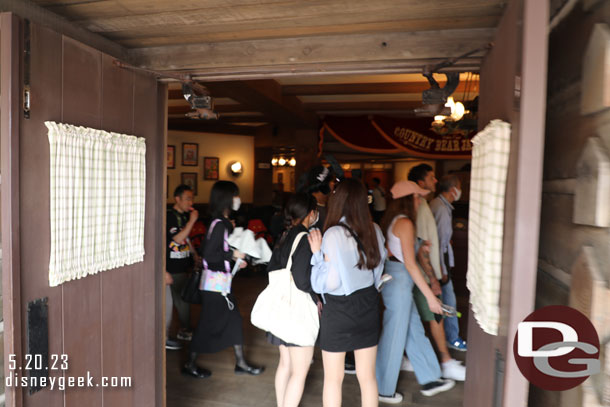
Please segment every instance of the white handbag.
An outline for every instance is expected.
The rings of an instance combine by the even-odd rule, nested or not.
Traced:
[[[253,325],[265,331],[270,332],[277,337],[288,343],[303,346],[314,346],[318,335],[319,327],[319,320],[317,307],[314,303],[310,294],[299,290],[294,283],[291,270],[293,254],[300,241],[307,233],[302,231],[294,240],[286,267],[269,273],[269,284],[258,296],[251,313],[251,321]]]

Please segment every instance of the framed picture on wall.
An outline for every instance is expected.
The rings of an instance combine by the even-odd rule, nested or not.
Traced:
[[[167,168],[170,169],[174,169],[175,167],[175,146],[173,145],[168,145],[167,148]]]
[[[219,180],[219,157],[204,157],[203,170],[204,180]]]
[[[182,143],[182,166],[198,166],[198,144],[194,143]]]
[[[187,185],[188,186],[193,190],[193,194],[197,196],[197,178],[198,174],[196,173],[181,173],[181,184]]]

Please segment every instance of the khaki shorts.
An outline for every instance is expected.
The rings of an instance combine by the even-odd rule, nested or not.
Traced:
[[[417,286],[414,286],[413,291],[413,299],[415,303],[421,318],[424,321],[432,321],[436,320],[435,315],[429,308],[426,298]],[[440,299],[440,295],[436,297]]]

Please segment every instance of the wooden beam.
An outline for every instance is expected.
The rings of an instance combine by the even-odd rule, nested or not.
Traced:
[[[239,74],[255,71],[262,73],[279,72],[295,74],[300,66],[305,71],[318,73],[330,64],[341,64],[354,72],[367,65],[379,70],[388,63],[401,64],[403,69],[410,65],[411,69],[402,72],[421,72],[425,65],[461,55],[466,52],[483,47],[493,39],[494,29],[488,28],[475,29],[430,31],[413,33],[398,32],[378,34],[331,36],[321,36],[213,43],[144,48],[131,50],[136,65],[144,68],[156,70],[181,70],[203,76],[207,72],[217,74],[221,72]],[[460,62],[477,71],[482,54]]]
[[[171,35],[166,32],[151,29],[143,30],[129,30],[105,34],[127,48],[135,48],[165,46],[178,44],[252,40],[309,36],[317,35],[376,34],[384,32],[408,32],[440,30],[450,27],[454,29],[488,28],[497,26],[500,15],[490,15],[488,16],[471,16],[421,19],[360,23],[332,24],[322,25],[318,19],[304,22],[305,26],[297,25],[292,21],[274,22],[272,26],[266,26],[262,29],[260,23],[251,24],[222,24],[215,26],[206,25],[203,33],[201,26],[177,27],[171,29]]]
[[[403,0],[399,2],[392,0],[377,0],[373,2],[365,0],[351,0],[348,7],[343,1],[307,2],[300,0],[206,0],[204,4],[191,0],[129,0],[127,7],[121,5],[125,1],[107,0],[89,1],[85,0],[39,1],[45,7],[51,8],[54,12],[65,15],[81,24],[96,23],[95,29],[107,31],[135,28],[153,27],[164,21],[171,25],[194,26],[202,25],[209,26],[234,23],[254,24],[264,19],[275,25],[286,21],[296,27],[304,27],[307,21],[318,21],[328,25],[339,24],[345,21],[359,23],[374,21],[390,22],[408,18],[419,20],[435,17],[458,17],[494,15],[502,14],[504,0],[472,0],[468,1],[436,0],[432,1],[412,0]]]
[[[218,113],[231,113],[251,111],[255,111],[257,110],[240,104],[234,105],[218,105],[214,107],[214,111]],[[185,114],[193,110],[187,105],[182,106],[168,106],[168,114]]]
[[[367,102],[328,102],[310,103],[304,104],[304,109],[311,111],[379,111],[383,110],[402,111],[409,111],[418,108],[424,108],[425,106],[419,101],[396,102],[394,101],[371,101]]]
[[[168,118],[168,129],[173,130],[197,132],[216,133],[248,135],[254,135],[256,131],[256,126],[244,126],[221,123],[217,121],[211,121],[187,119],[178,119]]]
[[[288,95],[284,96],[281,92],[281,87],[275,80],[256,80],[254,81],[210,82],[203,84],[210,90],[211,94],[221,94],[247,106],[251,107],[255,110],[260,111],[274,122],[292,127],[317,127],[317,119],[314,114],[303,110],[301,101],[295,96]]]
[[[11,12],[34,23],[47,27],[59,33],[67,36],[121,60],[131,63],[130,55],[127,49],[119,44],[81,27],[69,21],[65,18],[37,5],[29,0],[0,0],[0,12]]]
[[[268,123],[272,121],[264,116],[260,115],[235,116],[225,116],[221,115],[219,120],[224,123]]]
[[[283,85],[282,90],[283,94],[288,95],[336,95],[359,94],[386,94],[409,93],[420,93],[430,88],[429,82],[395,82],[393,83],[360,83],[338,84],[323,84],[301,85]],[[469,92],[478,93],[478,81],[468,85]],[[464,92],[466,88],[466,82],[461,82],[455,92]],[[441,87],[445,85],[445,82],[438,82]]]

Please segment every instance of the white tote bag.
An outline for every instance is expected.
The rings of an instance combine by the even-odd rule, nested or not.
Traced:
[[[311,295],[298,289],[293,280],[291,270],[293,254],[300,241],[307,233],[302,231],[294,240],[286,267],[269,273],[269,284],[258,296],[251,313],[251,321],[254,326],[271,333],[285,342],[301,346],[313,346],[317,338],[319,329],[319,320],[317,307],[312,300]]]

